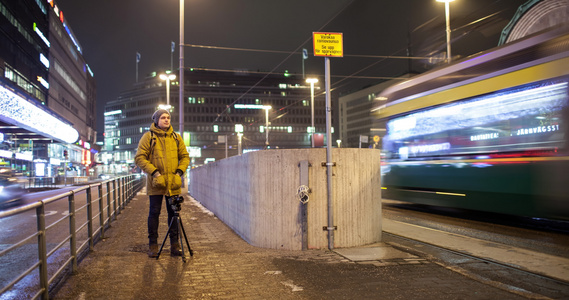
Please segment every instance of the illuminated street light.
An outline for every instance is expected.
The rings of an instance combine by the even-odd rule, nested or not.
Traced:
[[[451,52],[450,37],[451,33],[450,26],[450,7],[449,3],[455,0],[435,0],[438,2],[444,2],[445,4],[446,27],[446,33],[447,53],[447,63],[451,63]]]
[[[171,108],[171,105],[167,105],[161,104],[159,106],[158,104],[158,109],[162,109],[166,110],[170,112]]]
[[[170,81],[175,79],[177,75],[173,74],[169,74],[169,71],[167,71],[166,74],[160,74],[159,78],[166,81],[166,93],[167,105],[171,104],[170,103]]]
[[[312,128],[311,133],[311,139],[312,147],[313,149],[315,145],[314,140],[315,127],[314,122],[314,84],[318,82],[318,79],[316,78],[307,78],[305,82],[310,83],[311,89],[311,119],[312,123],[311,124]]]
[[[265,110],[266,124],[265,122],[266,142],[265,141],[267,147],[269,144],[268,139],[269,127],[270,123],[269,120],[268,111],[273,108],[271,106],[254,104],[234,104],[234,108],[239,109],[261,109]]]

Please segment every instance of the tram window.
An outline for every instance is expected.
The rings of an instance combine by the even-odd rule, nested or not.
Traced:
[[[390,157],[403,159],[461,154],[509,151],[520,151],[552,148],[562,146],[564,142],[562,109],[567,107],[568,99],[567,93],[568,82],[558,80],[528,85],[426,109],[390,120],[387,124],[388,135],[384,138],[384,148],[391,153]]]

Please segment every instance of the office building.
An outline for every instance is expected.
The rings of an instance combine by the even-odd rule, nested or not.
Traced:
[[[95,140],[95,81],[92,73],[82,56],[82,49],[55,1],[33,0],[0,0],[0,163],[28,176],[55,176],[63,171],[66,165],[70,175],[89,175],[89,168],[92,164]]]
[[[311,102],[310,87],[301,76],[290,74],[271,74],[244,71],[224,72],[193,69],[185,72],[184,99],[184,129],[183,138],[190,151],[193,166],[221,159],[238,154],[239,148],[239,135],[237,131],[242,131],[241,142],[242,152],[266,149],[311,147]],[[161,105],[166,105],[166,82],[160,78],[158,73],[152,73],[144,80],[134,85],[132,89],[123,92],[117,100],[108,102],[105,108],[105,139],[104,152],[105,171],[112,174],[129,172],[134,166],[134,157],[140,138],[150,127],[152,114]],[[172,116],[172,125],[175,131],[179,132],[179,82],[175,78],[170,85],[170,101]],[[315,132],[325,132],[324,94],[315,97]],[[315,92],[322,94],[318,85]],[[264,107],[270,106],[267,115]]]

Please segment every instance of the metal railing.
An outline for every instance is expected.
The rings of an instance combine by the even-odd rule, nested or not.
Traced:
[[[2,232],[32,231],[30,235],[24,238],[15,237],[13,241],[0,241],[0,256],[3,271],[0,280],[0,297],[12,294],[29,299],[49,299],[49,291],[63,278],[72,273],[76,273],[78,259],[92,251],[95,243],[105,237],[105,229],[111,226],[111,222],[117,218],[126,205],[144,185],[144,177],[129,175],[79,187],[43,200],[5,211],[0,211],[0,224]],[[37,229],[32,230],[33,226],[26,226],[21,222],[29,222],[25,215],[33,215],[34,209]],[[51,205],[58,207],[63,207],[63,217],[57,219],[57,214],[45,208]],[[49,215],[50,221],[46,225],[46,219]],[[6,279],[5,275],[15,277]],[[48,237],[57,241],[50,240],[48,245]],[[67,204],[62,200],[67,198]],[[6,228],[12,225],[16,228]],[[57,235],[64,235],[58,239]],[[36,269],[40,274],[35,273]]]
[[[41,188],[45,187],[50,188],[55,188],[59,186],[76,185],[87,185],[89,181],[98,180],[94,177],[82,176],[70,176],[66,177],[60,176],[55,177],[22,177],[21,179],[22,187],[25,189]]]
[[[58,182],[56,181],[57,177],[26,177],[28,178],[24,178],[23,185],[23,189],[40,188],[45,187],[54,188],[57,186]]]

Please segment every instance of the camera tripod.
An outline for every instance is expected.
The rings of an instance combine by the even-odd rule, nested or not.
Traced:
[[[181,204],[184,198],[180,197],[181,201],[177,199],[172,200],[171,198],[167,200],[169,205],[171,205],[173,212],[174,210],[174,215],[170,222],[169,227],[156,258],[158,260],[165,244],[166,240],[171,232],[172,232],[173,228],[172,226],[177,226],[178,230],[178,235],[177,240],[179,237],[182,254],[182,259],[185,264],[186,258],[184,248],[184,243],[182,242],[185,240],[190,256],[193,256],[193,252],[189,244],[181,218],[179,212],[181,209]],[[185,239],[183,241],[182,237]]]

